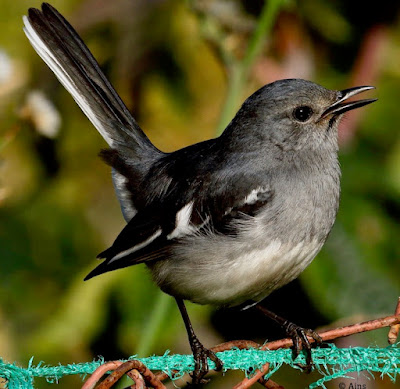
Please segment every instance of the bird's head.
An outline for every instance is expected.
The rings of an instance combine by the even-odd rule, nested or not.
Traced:
[[[284,151],[307,149],[315,149],[327,147],[337,149],[337,130],[338,122],[345,112],[364,106],[375,101],[376,99],[355,100],[349,101],[348,99],[363,92],[374,88],[370,86],[361,86],[340,91],[327,89],[319,85],[309,81],[298,79],[284,79],[265,85],[247,99],[227,129],[233,135],[243,139],[248,137],[249,141],[259,143],[269,142]]]

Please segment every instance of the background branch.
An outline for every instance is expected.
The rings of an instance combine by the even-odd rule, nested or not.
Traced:
[[[399,325],[400,321],[400,300],[399,298],[394,315],[368,321],[324,331],[318,332],[323,341],[331,340],[363,332],[365,332],[386,327],[391,327],[391,332],[394,327]],[[250,387],[254,383],[263,378],[264,375],[268,372],[269,364],[265,364],[260,371],[250,378],[246,378],[239,384],[234,389],[242,389]],[[264,344],[260,349],[267,350],[273,350],[290,347],[294,344],[290,338],[286,338]],[[313,343],[315,339],[309,337],[310,342]]]

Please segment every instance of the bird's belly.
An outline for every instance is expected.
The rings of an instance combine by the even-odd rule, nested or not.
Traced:
[[[150,266],[154,279],[163,291],[169,294],[201,304],[210,304],[224,306],[233,306],[241,304],[249,300],[260,301],[274,290],[284,285],[297,277],[313,259],[322,246],[322,242],[315,240],[304,240],[300,242],[288,242],[284,243],[277,239],[265,243],[221,236],[205,237],[198,236],[177,246],[171,258],[159,261]]]

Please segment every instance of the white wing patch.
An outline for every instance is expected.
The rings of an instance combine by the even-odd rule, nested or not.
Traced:
[[[82,110],[111,148],[113,145],[113,139],[108,135],[107,130],[104,125],[95,113],[86,100],[82,95],[73,80],[65,70],[45,43],[40,37],[34,29],[26,16],[23,16],[24,27],[24,31],[32,46],[38,54],[54,73],[62,84],[72,96]]]
[[[263,194],[269,191],[269,188],[262,187],[258,187],[258,188],[252,190],[249,195],[246,196],[243,202],[243,204],[247,204],[251,205],[256,203],[257,202],[259,198],[259,194]]]
[[[142,242],[128,249],[121,252],[112,258],[108,263],[110,263],[122,258],[141,249],[145,247],[151,243],[157,238],[161,235],[162,231],[160,227],[153,235],[152,234],[149,238]]]
[[[262,195],[269,192],[271,190],[267,187],[256,187],[258,188],[252,190],[244,199],[244,200],[239,203],[238,206],[249,205],[253,205],[257,203],[257,201],[261,200]],[[235,207],[230,207],[225,210],[224,215],[225,216],[232,212],[232,211]]]
[[[166,236],[169,240],[191,234],[197,230],[197,228],[190,224],[190,219],[192,214],[193,206],[193,201],[192,201],[179,210],[176,215],[175,229],[171,233]]]

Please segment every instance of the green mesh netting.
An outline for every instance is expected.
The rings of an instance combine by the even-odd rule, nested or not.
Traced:
[[[400,373],[400,343],[386,348],[363,348],[359,347],[347,348],[338,348],[332,344],[327,347],[312,349],[312,355],[315,367],[322,377],[308,387],[312,388],[323,387],[325,382],[341,377],[345,377],[352,372],[357,372],[380,373],[380,377],[387,376],[394,382]],[[83,378],[91,373],[104,362],[103,358],[93,362],[54,366],[45,366],[42,362],[35,366],[32,357],[27,368],[20,367],[15,364],[6,363],[0,359],[0,377],[6,380],[6,389],[29,389],[34,388],[34,377],[44,377],[48,382],[55,383],[67,375],[81,374]],[[217,353],[224,365],[224,371],[231,370],[242,370],[248,376],[266,363],[270,363],[270,369],[266,377],[271,377],[282,365],[287,364],[294,368],[299,368],[296,364],[305,362],[304,354],[300,354],[294,362],[292,358],[291,349],[282,349],[273,351],[252,349],[246,350],[233,349],[233,350]],[[194,369],[193,355],[171,355],[167,352],[162,356],[156,356],[145,358],[136,358],[145,364],[150,370],[157,371],[161,370],[172,376],[172,371],[178,371],[174,374],[173,379],[178,378]],[[214,363],[210,361],[210,368],[214,368]]]

